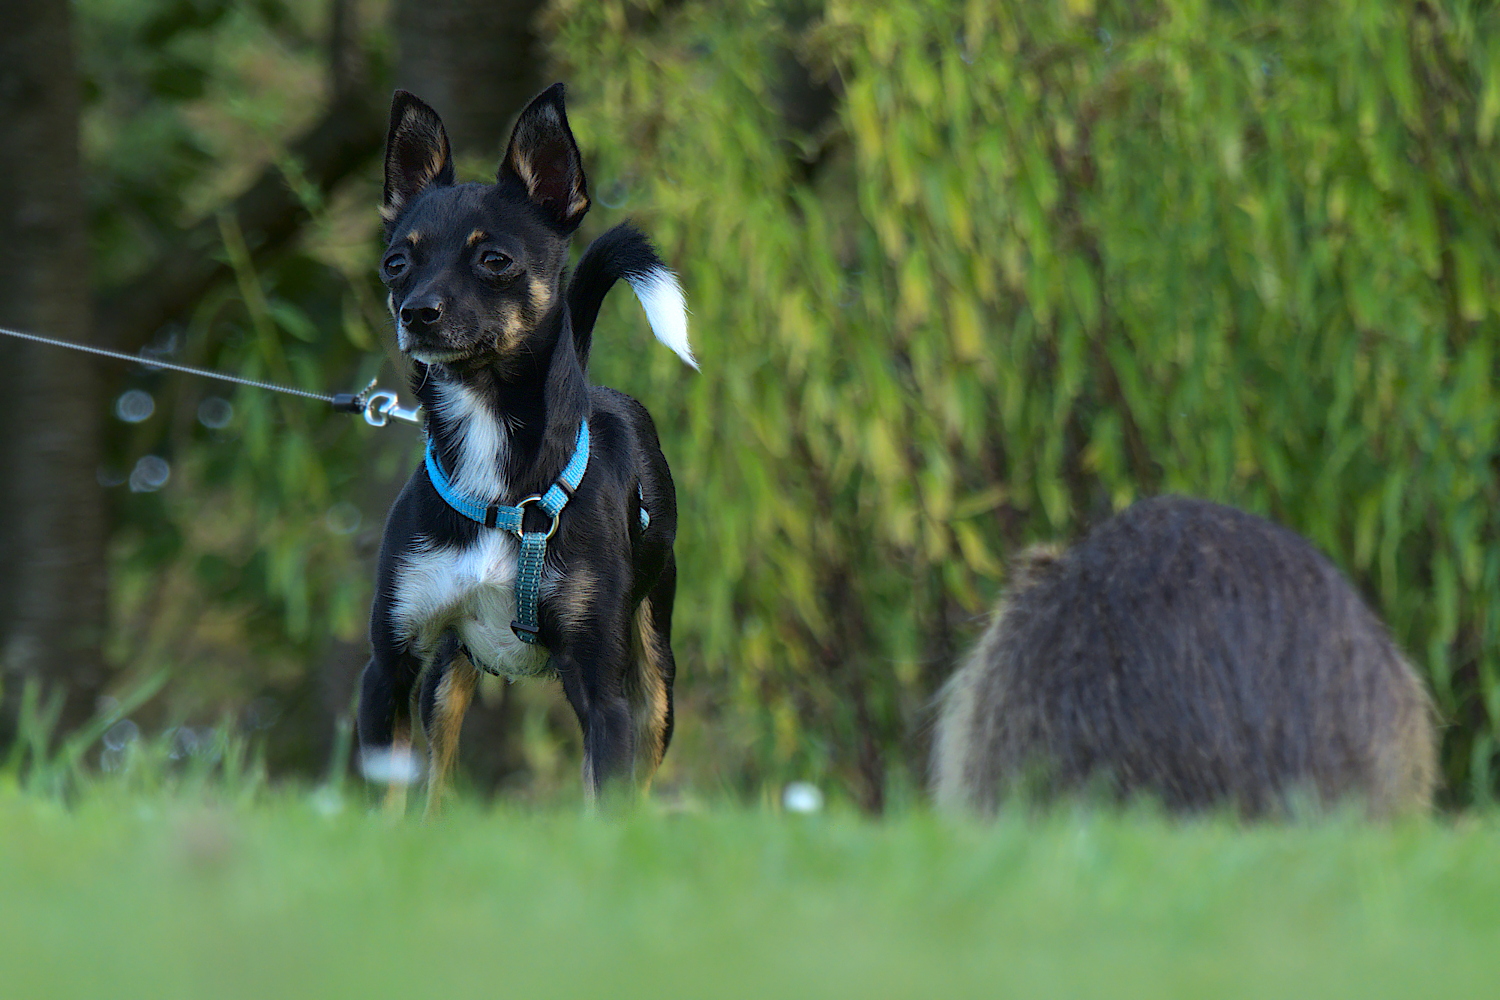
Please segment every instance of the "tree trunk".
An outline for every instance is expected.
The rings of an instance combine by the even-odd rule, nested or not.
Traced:
[[[541,0],[398,0],[395,12],[395,36],[398,48],[396,85],[419,96],[438,111],[460,156],[483,155],[497,160],[509,135],[507,127],[525,103],[544,87],[545,52],[532,25]]]
[[[63,729],[87,719],[108,678],[100,650],[105,624],[105,536],[102,492],[96,480],[103,406],[95,364],[86,355],[7,339],[0,371],[0,484],[0,665],[6,705],[15,706],[23,678],[35,678],[64,694]],[[70,4],[48,0],[9,0],[0,6],[0,102],[7,124],[0,156],[0,325],[85,342],[91,337],[87,234],[79,158],[79,83],[73,59]],[[0,741],[10,727],[0,721]]]

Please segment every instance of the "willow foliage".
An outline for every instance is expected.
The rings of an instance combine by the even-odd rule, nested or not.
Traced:
[[[287,146],[327,105],[326,4],[315,0],[247,4],[218,0],[173,4],[83,0],[76,7],[76,44],[84,94],[81,148],[87,169],[96,297],[105,303],[148,281],[156,253],[182,253],[184,225],[217,218],[218,246],[210,249],[232,270],[232,278],[203,296],[188,313],[159,331],[147,351],[176,361],[319,392],[358,388],[380,371],[379,339],[388,321],[375,273],[376,174],[341,191],[338,203],[321,197]],[[109,421],[98,481],[112,527],[109,649],[121,697],[165,667],[172,673],[163,698],[139,717],[206,722],[247,709],[261,696],[288,710],[273,737],[272,762],[294,757],[305,772],[326,766],[316,695],[332,639],[361,643],[372,581],[359,556],[364,535],[377,535],[384,482],[408,462],[415,437],[373,436],[369,429],[316,403],[133,366],[110,366],[118,388],[149,396],[145,417]],[[255,253],[262,232],[244,232],[218,207],[267,167],[298,194],[312,218],[295,249],[270,260]],[[160,464],[165,480],[138,490],[131,469],[148,456]]]
[[[1136,497],[1172,490],[1254,509],[1308,535],[1350,573],[1428,674],[1448,727],[1444,762],[1457,796],[1491,787],[1500,714],[1496,363],[1498,287],[1496,127],[1500,112],[1500,34],[1487,8],[1457,4],[990,3],[836,0],[794,30],[767,3],[689,3],[648,11],[614,0],[556,6],[553,25],[598,200],[593,225],[638,216],[684,274],[703,374],[687,377],[664,351],[647,352],[622,301],[602,323],[597,375],[642,397],[655,412],[683,505],[678,646],[687,700],[706,720],[726,773],[746,778],[832,768],[873,806],[890,776],[919,773],[925,703],[1001,584],[1005,555],[1028,540],[1067,537]],[[812,137],[789,129],[782,97],[791,56],[828,74],[837,97],[833,121]]]

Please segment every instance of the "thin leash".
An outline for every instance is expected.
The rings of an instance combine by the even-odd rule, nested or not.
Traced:
[[[395,393],[377,388],[375,379],[359,393],[321,394],[161,360],[0,327],[0,334],[23,340],[69,349],[138,364],[310,399],[330,404],[335,411],[362,414],[371,426],[385,426],[391,418],[415,424],[422,423],[421,407],[402,407]]]
[[[425,457],[427,476],[440,497],[454,510],[492,530],[497,528],[514,533],[520,541],[515,592],[517,618],[510,624],[515,635],[526,644],[540,643],[539,607],[541,586],[548,542],[557,531],[561,513],[580,484],[590,459],[590,433],[586,417],[580,425],[573,455],[555,483],[543,494],[526,497],[513,507],[470,499],[453,487],[436,454],[434,442],[429,439]],[[361,414],[371,426],[385,426],[391,418],[418,424],[422,422],[421,408],[401,407],[395,393],[377,388],[375,379],[360,393],[322,394],[150,358],[0,327],[0,333],[15,338],[148,366],[328,403],[337,411]],[[546,532],[527,532],[524,528],[526,506],[535,503],[552,521]],[[650,520],[642,495],[639,514],[642,531],[649,527]]]

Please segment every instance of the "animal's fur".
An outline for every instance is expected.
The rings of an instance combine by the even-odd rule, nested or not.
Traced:
[[[1303,538],[1258,517],[1206,502],[1167,496],[1140,503],[1100,526],[1070,551],[1032,550],[1021,557],[990,627],[941,695],[933,761],[933,791],[942,806],[992,813],[1007,794],[1052,795],[1096,789],[1117,798],[1145,793],[1176,812],[1228,805],[1246,816],[1283,813],[1303,802],[1323,804],[1353,796],[1378,817],[1428,808],[1436,777],[1432,708],[1424,687],[1385,629],[1336,568]]]
[[[447,136],[435,111],[402,91],[392,103],[384,201],[387,247],[382,266],[400,347],[414,362],[413,389],[426,410],[428,437],[456,489],[486,504],[514,505],[554,484],[573,451],[580,423],[587,422],[592,442],[588,467],[550,538],[541,584],[538,645],[523,642],[512,627],[519,542],[515,535],[468,520],[443,502],[420,464],[391,510],[383,542],[371,623],[372,658],[362,681],[359,722],[362,758],[373,776],[409,772],[394,766],[408,740],[411,694],[420,681],[421,720],[429,743],[429,809],[437,806],[480,668],[514,678],[550,671],[559,678],[584,731],[586,791],[592,798],[611,777],[648,776],[665,752],[672,730],[670,621],[675,589],[676,492],[651,419],[638,401],[587,381],[587,358],[599,305],[614,282],[624,278],[637,290],[657,336],[692,364],[683,301],[675,280],[642,233],[620,225],[590,245],[570,282],[566,270],[568,244],[589,205],[584,173],[557,84],[521,113],[494,184],[456,184]],[[545,515],[534,510],[530,531],[545,530]]]

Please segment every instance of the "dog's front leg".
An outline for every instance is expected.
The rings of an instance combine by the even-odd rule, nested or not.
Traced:
[[[374,646],[374,653],[362,676],[358,713],[358,729],[361,769],[369,780],[387,783],[385,807],[388,812],[400,816],[405,810],[407,785],[415,778],[416,768],[411,749],[411,695],[420,671],[420,659],[388,642],[380,642]],[[386,633],[377,629],[378,636],[383,640]]]
[[[608,621],[573,637],[554,653],[553,664],[569,702],[579,720],[584,742],[582,772],[586,800],[593,805],[607,788],[631,776],[635,757],[635,727],[629,702],[624,689],[628,643],[624,621]]]
[[[429,749],[427,818],[437,816],[455,762],[462,723],[477,686],[478,672],[465,656],[459,655],[459,643],[455,637],[446,636],[424,674],[419,704],[422,723]]]

